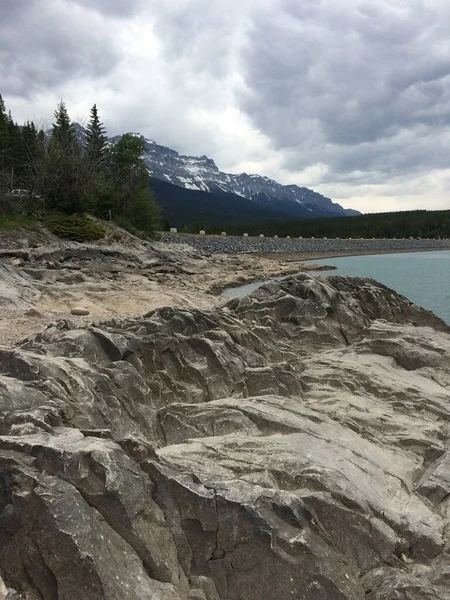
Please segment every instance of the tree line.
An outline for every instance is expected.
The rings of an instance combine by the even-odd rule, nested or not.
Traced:
[[[159,208],[149,185],[149,174],[142,157],[145,149],[145,141],[131,134],[126,134],[114,143],[109,144],[106,130],[99,116],[97,106],[93,105],[85,131],[73,125],[63,100],[58,104],[54,113],[54,121],[49,131],[40,130],[32,120],[20,126],[13,119],[11,113],[6,111],[5,104],[0,94],[0,210],[4,213],[26,213],[38,216],[53,212],[67,214],[90,213],[102,219],[113,219],[120,225],[133,232],[152,235],[159,225]]]
[[[281,237],[289,236],[293,237],[363,238],[367,239],[374,238],[450,238],[450,210],[435,211],[418,210],[384,213],[368,214],[349,217],[342,217],[311,219],[270,220],[233,222],[217,222],[206,226],[200,221],[184,224],[179,227],[179,232],[197,233],[202,229],[211,234],[219,234],[224,230],[230,235],[241,235],[247,233],[252,236],[263,234],[267,236],[277,235]],[[167,231],[170,227],[170,223],[165,219],[163,226]]]

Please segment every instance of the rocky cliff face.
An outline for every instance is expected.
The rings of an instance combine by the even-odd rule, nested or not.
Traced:
[[[0,350],[0,567],[5,583],[29,600],[285,600],[331,600],[450,599],[449,505],[450,330],[442,321],[374,281],[333,277],[324,280],[301,274],[268,285],[213,312],[163,307],[139,319],[114,319],[80,329],[63,320],[14,348]]]

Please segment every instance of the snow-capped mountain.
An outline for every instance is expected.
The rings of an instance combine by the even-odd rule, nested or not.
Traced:
[[[131,134],[144,140],[145,144],[144,160],[152,177],[168,184],[190,190],[212,194],[212,198],[217,198],[222,195],[241,197],[248,211],[248,200],[254,208],[259,206],[265,217],[299,217],[303,218],[351,216],[362,214],[355,210],[344,208],[330,199],[308,188],[295,185],[283,185],[267,177],[256,174],[231,174],[220,171],[214,161],[205,155],[198,157],[183,155],[172,149],[161,145],[137,133]],[[121,136],[117,136],[109,139],[111,143],[119,140]],[[160,198],[164,208],[164,198]]]
[[[249,201],[252,208],[251,212],[260,207],[266,218],[298,217],[302,218],[352,216],[360,214],[357,210],[344,208],[330,199],[308,188],[295,185],[283,185],[267,177],[256,174],[231,174],[220,171],[214,161],[205,155],[198,157],[183,155],[172,149],[161,145],[137,133],[133,135],[142,139],[145,143],[144,160],[152,177],[168,184],[188,190],[210,194],[212,203],[220,196],[235,197],[233,208],[239,208],[235,202],[242,198],[245,211],[248,215]],[[85,141],[86,130],[78,123],[71,124],[81,143]],[[166,190],[159,198],[164,208],[167,193],[174,195]],[[110,144],[118,141],[121,135],[109,139]]]
[[[354,210],[346,209],[322,195],[307,188],[294,185],[283,185],[267,177],[254,174],[229,174],[220,171],[213,160],[204,155],[199,157],[181,155],[168,147],[162,146],[151,140],[143,138],[145,142],[145,162],[153,177],[184,188],[218,194],[223,193],[237,195],[271,209],[295,216],[353,216],[360,213]]]

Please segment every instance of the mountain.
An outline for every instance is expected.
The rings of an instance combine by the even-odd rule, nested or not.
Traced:
[[[160,187],[160,200],[164,212],[167,191],[173,204],[176,195],[182,193],[165,186],[158,186],[155,179],[177,187],[212,195],[210,202],[217,202],[217,197],[224,196],[229,199],[233,196],[233,208],[240,212],[248,213],[249,207],[245,200],[249,201],[256,210],[255,216],[262,218],[308,218],[354,216],[360,214],[358,211],[344,208],[330,199],[305,187],[294,185],[283,185],[267,177],[254,174],[231,174],[220,171],[214,161],[205,155],[198,157],[183,155],[172,149],[161,145],[138,134],[133,134],[142,138],[145,143],[145,152],[144,159],[153,179],[152,187]],[[226,214],[220,214],[218,218],[224,220],[245,218],[228,210]],[[117,136],[109,141],[115,142],[121,137]],[[238,204],[238,197],[243,206],[241,211]],[[199,216],[192,216],[191,220],[199,219]],[[206,195],[202,201],[207,202]],[[253,207],[250,212],[255,213]],[[196,211],[193,205],[191,210]]]
[[[154,178],[170,183],[183,188],[212,193],[216,195],[231,194],[247,199],[259,206],[287,215],[298,217],[321,217],[354,216],[361,213],[355,210],[347,209],[316,192],[307,188],[294,185],[283,185],[267,177],[254,174],[231,174],[220,171],[213,160],[204,155],[199,157],[181,155],[168,147],[162,146],[153,141],[144,138],[145,142],[145,161]]]
[[[290,218],[290,215],[274,208],[267,207],[231,193],[216,193],[183,188],[156,178],[151,178],[150,185],[162,210],[162,217],[169,222],[171,226],[180,227],[184,225],[192,225],[196,222],[205,226],[243,222],[260,223],[264,221],[272,222]],[[311,214],[305,212],[303,217],[307,217]]]

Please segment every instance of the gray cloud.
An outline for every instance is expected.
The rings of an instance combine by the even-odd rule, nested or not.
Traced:
[[[78,5],[98,12],[105,15],[122,18],[126,18],[139,12],[143,6],[143,0],[69,0],[71,2]]]
[[[445,22],[439,23],[439,15],[421,2],[404,2],[395,7],[389,2],[370,3],[355,1],[336,3],[331,0],[298,3],[292,0],[280,0],[271,11],[262,13],[255,19],[244,58],[245,78],[249,90],[240,99],[241,105],[256,126],[268,134],[278,149],[297,149],[289,154],[286,165],[291,168],[294,161],[305,167],[312,160],[328,162],[332,171],[338,174],[362,169],[372,172],[374,168],[386,175],[398,170],[407,172],[418,167],[444,167],[444,159],[438,138],[434,145],[432,139],[450,126],[450,40]],[[411,146],[404,146],[406,137]]]
[[[71,10],[71,5],[61,0],[10,0],[2,3],[0,26],[0,64],[2,65],[0,81],[3,94],[16,96],[29,97],[37,92],[57,88],[66,82],[84,78],[95,78],[102,77],[113,69],[120,59],[121,53],[110,34],[109,25],[98,16],[79,11]]]

